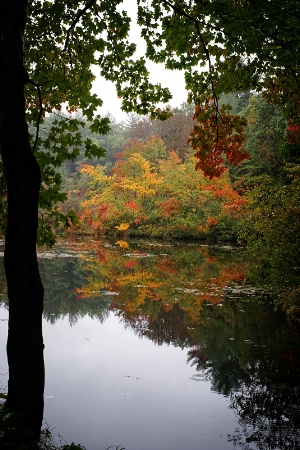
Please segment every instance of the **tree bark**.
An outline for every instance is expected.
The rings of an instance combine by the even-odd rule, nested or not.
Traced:
[[[6,405],[8,410],[19,413],[18,428],[26,427],[31,433],[31,438],[37,440],[40,435],[43,415],[44,372],[42,323],[43,301],[43,288],[39,274],[36,251],[36,243],[38,220],[38,198],[41,180],[39,167],[30,147],[28,127],[26,122],[24,88],[28,78],[23,62],[23,42],[28,0],[1,0],[0,15],[0,147],[7,186],[8,216],[5,240],[5,251],[4,258],[9,300],[9,326],[7,348],[9,371],[8,393]]]

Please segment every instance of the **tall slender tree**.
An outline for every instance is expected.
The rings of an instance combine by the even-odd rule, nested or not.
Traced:
[[[34,439],[39,437],[43,416],[44,366],[43,357],[42,318],[43,304],[43,287],[40,279],[36,255],[36,244],[38,219],[37,212],[41,177],[39,167],[30,145],[28,127],[25,117],[25,107],[24,86],[28,81],[28,76],[23,63],[23,52],[24,32],[26,20],[27,0],[6,0],[1,3],[0,16],[0,62],[1,66],[0,79],[0,146],[7,186],[8,216],[5,241],[5,269],[9,300],[9,325],[7,349],[9,372],[8,395],[6,405],[9,410],[20,414],[20,422],[32,432]]]

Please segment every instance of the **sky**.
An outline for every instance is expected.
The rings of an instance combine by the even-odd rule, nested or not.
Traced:
[[[149,61],[147,63],[147,67],[150,73],[149,80],[153,83],[161,83],[162,87],[168,87],[173,97],[169,104],[174,107],[178,107],[187,100],[187,93],[185,89],[184,78],[183,72],[166,70],[162,64],[156,64]],[[104,101],[103,105],[99,112],[104,115],[108,113],[112,114],[119,122],[126,118],[126,114],[121,111],[121,101],[117,96],[114,84],[97,76],[93,86],[93,92],[97,93],[99,97]],[[123,0],[122,9],[127,11],[132,19],[132,29],[129,36],[129,39],[137,44],[137,56],[142,56],[144,52],[145,46],[143,40],[140,35],[139,27],[136,23],[137,15],[137,6],[136,1],[130,0]],[[97,72],[95,68],[95,75]]]

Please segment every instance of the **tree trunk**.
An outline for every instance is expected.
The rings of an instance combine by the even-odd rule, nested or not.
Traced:
[[[23,64],[23,39],[26,20],[27,0],[1,0],[0,13],[0,146],[7,186],[8,214],[4,256],[9,302],[9,326],[7,348],[9,371],[8,393],[6,405],[8,410],[19,413],[18,428],[27,428],[31,433],[33,439],[39,439],[43,416],[44,371],[42,325],[43,299],[43,289],[38,268],[36,252],[36,243],[38,219],[38,198],[41,180],[39,167],[30,147],[28,128],[25,116],[24,84],[29,80]]]

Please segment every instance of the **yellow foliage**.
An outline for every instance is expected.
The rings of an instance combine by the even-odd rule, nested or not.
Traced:
[[[129,223],[122,223],[118,226],[116,226],[116,230],[117,229],[120,231],[125,231],[129,229],[130,225]]]
[[[118,242],[117,240],[115,244],[119,245],[121,248],[128,248],[129,246],[128,242],[127,242],[123,240],[119,240]]]

